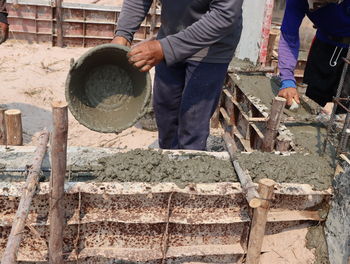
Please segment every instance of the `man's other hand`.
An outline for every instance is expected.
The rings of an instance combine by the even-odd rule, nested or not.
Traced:
[[[152,67],[160,63],[164,58],[163,48],[158,40],[152,40],[148,41],[142,42],[134,46],[128,54],[129,58],[129,62],[139,69],[141,72],[145,72],[149,71]]]
[[[111,43],[116,44],[118,44],[124,46],[130,47],[131,45],[129,41],[125,38],[120,36],[116,36],[111,42]]]
[[[9,28],[8,24],[0,22],[0,44],[6,41],[8,37],[9,29]]]
[[[287,101],[286,105],[289,106],[291,106],[293,102],[293,98],[297,104],[300,104],[300,101],[298,92],[296,88],[291,87],[289,88],[285,88],[279,91],[278,96],[285,98]]]

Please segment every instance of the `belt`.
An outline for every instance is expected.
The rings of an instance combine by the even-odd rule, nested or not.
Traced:
[[[328,36],[329,39],[335,42],[342,44],[350,44],[350,36],[348,37],[344,37],[332,36]]]

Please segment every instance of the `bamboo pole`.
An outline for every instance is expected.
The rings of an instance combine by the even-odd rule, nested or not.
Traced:
[[[6,109],[4,108],[0,108],[0,145],[6,145],[7,141],[6,138],[6,132],[5,117],[5,113]]]
[[[262,151],[270,152],[273,151],[277,134],[283,113],[284,108],[287,100],[281,97],[275,97],[271,109],[271,111],[269,119],[267,123],[267,129],[264,138],[262,146]]]
[[[261,202],[260,197],[250,176],[248,172],[243,170],[238,162],[238,160],[235,154],[236,150],[237,152],[237,147],[236,147],[234,142],[228,132],[226,132],[223,136],[224,141],[226,145],[226,147],[231,159],[231,161],[239,178],[243,191],[244,192],[249,205],[252,208],[256,208],[260,206]]]
[[[56,24],[57,42],[57,46],[62,48],[63,46],[63,24],[62,7],[62,0],[56,0]]]
[[[22,124],[21,115],[21,111],[17,109],[11,109],[5,111],[5,121],[6,131],[7,145],[18,146],[19,146],[23,145]]]
[[[262,199],[260,207],[254,209],[253,217],[251,225],[246,262],[248,264],[259,264],[259,262],[263,240],[265,234],[265,230],[267,221],[267,216],[269,209],[270,205],[269,201],[273,198],[274,187],[276,183],[272,180],[268,179],[261,179],[259,182],[259,187],[258,191],[261,198]]]
[[[52,170],[50,180],[50,224],[49,231],[50,229],[49,246],[49,263],[54,264],[63,263],[63,240],[64,222],[65,220],[63,199],[64,195],[64,183],[66,170],[67,148],[68,118],[67,104],[62,102],[52,102],[53,122],[53,130],[51,142],[51,164]]]
[[[48,142],[49,138],[49,132],[44,129],[39,137],[39,142],[37,148],[35,152],[35,157],[32,165],[29,171],[25,186],[23,190],[17,212],[13,222],[10,234],[7,243],[5,251],[4,251],[1,263],[4,264],[11,264],[16,263],[17,255],[20,245],[25,226],[26,219],[28,215],[30,208],[31,202],[36,190],[38,183],[41,170],[41,166],[45,155]]]

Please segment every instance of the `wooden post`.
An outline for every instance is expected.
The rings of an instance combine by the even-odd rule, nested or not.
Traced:
[[[38,146],[35,152],[35,157],[32,165],[29,171],[25,186],[23,190],[17,212],[13,221],[12,227],[2,259],[1,263],[6,264],[12,264],[16,263],[17,256],[18,250],[20,246],[22,236],[24,232],[25,224],[29,211],[32,199],[35,193],[39,179],[39,174],[40,176],[42,162],[44,158],[46,151],[47,145],[49,138],[49,132],[45,130],[46,131],[42,131],[40,136]]]
[[[291,146],[291,139],[285,140],[287,139],[279,139],[277,136],[276,150],[282,152],[286,152],[290,150]]]
[[[265,133],[263,142],[262,147],[262,151],[270,152],[273,151],[277,134],[284,108],[287,100],[281,97],[275,97],[271,109],[271,113],[269,119],[267,123],[267,129]]]
[[[5,113],[6,109],[4,108],[0,108],[0,145],[6,145],[7,140],[6,139],[6,132],[5,117]]]
[[[237,150],[237,146],[236,148],[235,143],[228,132],[224,132],[226,133],[223,136],[224,142],[225,140],[226,147],[231,159],[231,161],[239,178],[243,191],[244,192],[249,205],[252,208],[256,208],[260,206],[261,202],[260,197],[250,176],[248,172],[243,170],[238,162],[238,158],[234,155]]]
[[[53,131],[51,141],[51,168],[52,168],[50,180],[50,224],[49,231],[50,229],[49,246],[49,264],[59,264],[63,263],[63,239],[64,223],[65,219],[63,199],[64,195],[64,183],[66,171],[67,147],[68,121],[68,117],[67,104],[62,102],[52,102],[53,124]]]
[[[15,109],[5,110],[5,123],[6,129],[7,145],[18,146],[24,145],[23,144],[22,128],[21,111],[16,109]]]
[[[57,46],[62,48],[63,46],[63,26],[62,9],[62,0],[56,0],[56,24],[57,42]]]
[[[273,54],[275,43],[277,37],[277,33],[275,32],[270,32],[269,37],[267,50],[266,65],[271,65]]]
[[[270,205],[269,201],[273,198],[274,187],[276,183],[272,180],[268,179],[263,179],[259,181],[259,187],[258,191],[261,198],[262,199],[261,206],[255,209],[254,208],[253,219],[251,225],[249,240],[247,253],[246,264],[259,264],[259,262],[263,240],[265,234],[265,230],[267,221],[267,216],[269,209]]]
[[[266,63],[268,45],[271,27],[272,19],[273,14],[274,0],[266,0],[265,9],[265,10],[262,33],[262,40],[260,46],[260,55],[259,57],[261,62],[264,67]]]

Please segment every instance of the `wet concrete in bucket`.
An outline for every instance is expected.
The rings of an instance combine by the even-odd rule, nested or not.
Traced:
[[[150,101],[151,83],[149,73],[141,73],[128,67],[123,67],[123,63],[128,63],[126,59],[126,55],[129,50],[128,48],[110,44],[105,44],[94,48],[85,53],[71,68],[67,77],[66,86],[66,98],[70,109],[75,118],[83,125],[94,131],[108,133],[120,132],[134,125],[145,113],[146,108]],[[109,64],[110,58],[118,58],[114,64]],[[94,66],[90,66],[92,59],[94,62]],[[84,74],[81,73],[84,68]]]

